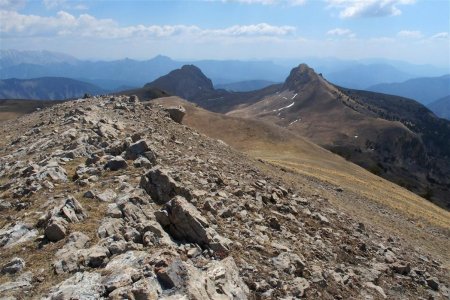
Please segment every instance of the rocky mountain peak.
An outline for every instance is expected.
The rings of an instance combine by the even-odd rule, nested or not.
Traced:
[[[213,83],[209,78],[205,76],[199,68],[193,65],[185,65],[173,71],[166,75],[159,78],[152,82],[145,85],[145,87],[154,87],[159,88],[171,94],[178,95],[189,100],[195,99],[199,94],[203,94],[206,91],[214,91]]]
[[[299,86],[307,84],[311,82],[318,81],[320,77],[319,76],[315,71],[306,64],[302,63],[297,67],[291,70],[290,74],[287,78],[285,82],[285,87],[289,89],[290,90],[295,90],[299,88]]]

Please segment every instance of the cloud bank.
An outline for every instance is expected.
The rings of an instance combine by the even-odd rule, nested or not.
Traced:
[[[402,12],[399,7],[403,5],[409,5],[415,3],[415,0],[327,0],[330,8],[335,8],[339,9],[339,16],[342,18],[371,17],[375,17],[396,16],[401,15]]]

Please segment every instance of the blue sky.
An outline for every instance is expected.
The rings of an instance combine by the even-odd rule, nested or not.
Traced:
[[[146,60],[160,53],[178,59],[264,59],[273,58],[294,59],[304,57],[335,57],[343,59],[385,58],[445,66],[450,66],[450,0],[179,0],[156,1],[152,0],[126,1],[96,0],[92,1],[72,0],[0,0],[0,49],[47,50],[63,52],[82,58],[107,60],[127,57]]]

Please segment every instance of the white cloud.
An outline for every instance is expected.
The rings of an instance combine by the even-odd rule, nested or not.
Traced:
[[[249,25],[237,25],[221,29],[203,29],[197,26],[179,25],[138,25],[122,27],[112,19],[98,19],[88,14],[82,14],[77,17],[65,11],[59,11],[56,16],[48,17],[21,14],[17,12],[4,10],[0,12],[0,17],[3,21],[0,24],[0,32],[7,36],[13,36],[17,37],[22,36],[28,37],[33,36],[62,36],[91,37],[107,39],[139,37],[156,37],[160,38],[174,36],[196,36],[200,37],[211,36],[215,37],[226,36],[238,37],[259,36],[285,36],[295,33],[295,27],[289,26],[276,26],[264,23]]]
[[[298,6],[302,5],[306,3],[306,0],[220,0],[223,2],[234,2],[246,4],[252,4],[271,5],[281,5]]]
[[[244,26],[237,25],[223,29],[211,30],[204,30],[202,34],[209,34],[223,36],[256,36],[254,35],[261,36],[283,36],[291,34],[295,32],[295,27],[289,26],[276,26],[270,25],[266,23],[259,23],[261,24],[247,25],[242,25]]]
[[[0,10],[16,11],[24,7],[26,2],[26,0],[0,0]]]
[[[85,10],[89,8],[84,4],[78,1],[58,0],[43,0],[43,3],[46,8],[50,10],[53,9],[68,9]]]
[[[333,36],[346,37],[353,38],[356,36],[350,29],[340,28],[336,28],[329,30],[327,33],[327,35]]]
[[[415,3],[415,0],[326,0],[328,3],[330,8],[338,8],[340,11],[339,16],[342,18],[365,17],[372,17],[395,16],[399,15],[403,12],[399,8],[400,5],[407,5]]]
[[[398,32],[397,36],[404,38],[419,39],[423,37],[423,34],[419,31],[414,30],[414,31],[407,30],[403,30],[399,32]]]
[[[43,3],[47,9],[53,9],[62,5],[67,1],[64,0],[43,0]]]
[[[432,36],[431,35],[431,39],[448,39],[450,37],[449,32],[441,32],[436,34]]]

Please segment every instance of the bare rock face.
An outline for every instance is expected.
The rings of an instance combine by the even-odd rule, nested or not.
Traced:
[[[191,198],[189,191],[170,176],[168,171],[164,169],[159,166],[156,166],[147,173],[141,177],[140,186],[142,188],[149,194],[156,203],[160,204],[164,204],[177,195],[181,195],[189,199]]]
[[[169,107],[165,108],[165,111],[169,113],[170,118],[174,121],[180,124],[181,124],[182,121],[186,113],[186,111],[184,107],[182,106],[171,106],[173,107]]]

